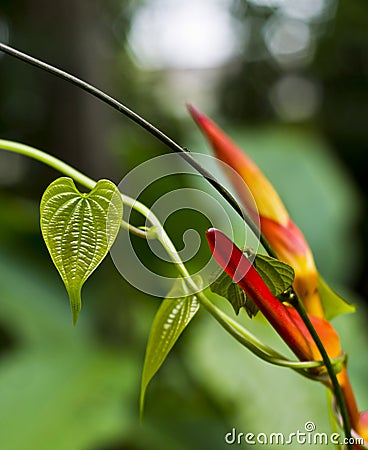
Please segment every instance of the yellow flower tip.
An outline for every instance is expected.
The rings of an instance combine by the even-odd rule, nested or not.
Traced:
[[[243,179],[253,196],[260,214],[284,225],[287,223],[289,216],[279,196],[268,180],[253,162],[215,123],[192,106],[188,104],[188,109],[195,121],[210,143],[217,158],[224,162],[234,169]],[[233,182],[244,205],[253,209],[249,202],[249,196],[244,191],[244,186],[240,186],[234,176],[229,172],[230,178]]]

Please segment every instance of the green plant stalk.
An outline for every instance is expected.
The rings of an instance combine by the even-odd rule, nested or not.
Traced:
[[[330,390],[326,390],[327,396],[327,400],[330,423],[332,433],[337,433],[339,432],[336,418],[333,411],[333,396],[331,391]],[[335,449],[337,450],[341,450],[341,446],[339,443],[335,444]]]
[[[245,330],[211,302],[200,289],[188,272],[175,247],[158,219],[149,208],[136,200],[121,193],[123,202],[143,215],[155,230],[156,235],[189,287],[197,296],[200,302],[223,327],[237,340],[258,356],[268,362],[289,367],[301,373],[303,369],[295,363],[289,365],[283,362],[286,358],[263,344]],[[86,176],[74,168],[55,157],[24,144],[0,139],[0,148],[15,153],[24,155],[43,163],[72,178],[78,183],[92,190],[97,182]],[[333,366],[320,339],[308,317],[299,299],[296,308],[311,334],[323,358],[323,363],[316,363],[320,365],[325,365],[332,383],[343,421],[345,434],[347,438],[351,437],[350,423],[345,403]],[[304,371],[303,375],[320,380]],[[348,443],[348,449],[353,448]],[[137,229],[133,226],[134,230],[143,231]],[[125,224],[126,227],[130,226],[129,224]]]
[[[42,151],[21,143],[0,139],[0,148],[8,151],[26,156],[43,163],[68,176],[81,185],[89,189],[93,189],[96,184],[96,181],[86,176],[76,169],[57,158],[50,155]],[[124,221],[122,221],[122,226],[138,236],[145,238],[147,237],[146,231],[139,229]],[[122,194],[123,203],[133,208],[135,201],[129,197]]]
[[[330,359],[312,323],[309,318],[303,305],[298,297],[296,296],[295,308],[301,317],[316,344],[318,349],[320,352],[332,384],[335,396],[340,412],[342,419],[345,436],[348,441],[347,448],[353,450],[354,448],[353,444],[350,444],[351,438],[352,437],[351,432],[350,420],[344,398]]]

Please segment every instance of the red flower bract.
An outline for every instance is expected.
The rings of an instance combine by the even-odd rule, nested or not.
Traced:
[[[189,111],[209,141],[216,156],[235,170],[243,179],[252,194],[259,213],[262,233],[269,242],[279,259],[292,266],[295,272],[295,279],[294,288],[309,314],[323,318],[324,314],[318,291],[318,275],[312,253],[302,233],[292,221],[278,194],[263,173],[243,151],[211,120],[189,105]],[[239,179],[230,171],[228,175],[236,190],[243,204],[247,209],[250,215],[254,219],[256,212],[254,208],[254,202],[249,200],[249,191],[244,189],[244,185],[239,183]]]
[[[207,231],[206,236],[215,259],[223,269],[245,292],[254,302],[280,336],[300,360],[320,360],[321,356],[308,330],[294,307],[281,303],[271,292],[257,271],[239,248],[221,231],[213,228]],[[328,321],[317,317],[309,316],[325,347],[330,357],[338,357],[341,353],[338,335]]]
[[[239,248],[223,233],[216,229],[212,228],[207,231],[206,236],[214,257],[223,270],[236,282],[255,303],[265,317],[284,341],[300,360],[322,360],[321,355],[309,331],[294,307],[281,303],[271,292],[257,271]],[[359,413],[354,394],[345,367],[341,371],[337,376],[346,404],[352,428],[366,440],[368,439],[368,413]],[[326,320],[309,314],[309,318],[313,325],[330,358],[334,358],[340,356],[342,352],[338,335],[330,323]],[[330,382],[326,381],[326,385],[331,388]]]

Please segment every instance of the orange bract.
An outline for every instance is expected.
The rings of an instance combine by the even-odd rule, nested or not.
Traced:
[[[279,259],[292,266],[295,272],[295,281],[294,288],[309,314],[323,318],[324,314],[318,291],[318,275],[312,253],[302,233],[289,217],[288,213],[279,196],[271,184],[260,170],[242,150],[212,121],[206,116],[200,113],[190,105],[189,111],[211,144],[216,157],[230,166],[243,178],[253,196],[259,213],[262,233],[269,242]],[[242,202],[252,216],[257,213],[252,207],[253,203],[249,198],[249,193],[244,191],[243,185],[239,186],[239,180],[229,171],[229,176]]]

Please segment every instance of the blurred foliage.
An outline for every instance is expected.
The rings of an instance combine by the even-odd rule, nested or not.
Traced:
[[[28,267],[20,264],[15,257],[2,252],[0,265],[1,293],[0,311],[3,333],[12,344],[10,349],[3,349],[0,364],[0,396],[2,408],[0,412],[1,448],[39,450],[52,448],[63,449],[77,449],[88,448],[121,436],[131,426],[132,385],[139,376],[134,356],[126,351],[117,352],[94,339],[91,328],[85,323],[75,329],[71,328],[69,313],[58,300],[62,295],[62,291]]]
[[[141,370],[149,328],[160,301],[142,294],[126,283],[107,259],[85,286],[83,313],[76,329],[72,329],[66,293],[42,242],[38,222],[38,203],[44,189],[57,173],[34,162],[0,152],[0,447],[9,450],[118,450],[227,448],[223,436],[235,426],[240,432],[294,432],[312,419],[320,432],[329,430],[324,389],[290,372],[261,363],[227,336],[213,320],[201,311],[180,340],[148,390],[144,424],[139,426],[138,405]],[[212,89],[205,108],[254,159],[275,184],[295,220],[309,239],[322,274],[350,300],[355,300],[352,290],[367,295],[366,269],[368,240],[366,160],[367,132],[365,124],[367,87],[367,8],[365,0],[339,1],[336,11],[322,21],[310,24],[315,48],[306,63],[297,67],[278,64],[265,44],[263,26],[282,16],[282,10],[254,1],[233,1],[233,13],[248,32],[248,45],[235,61],[217,70],[215,83],[202,83],[203,90]],[[195,126],[178,111],[176,91],[186,95],[185,75],[169,71],[145,71],[136,66],[126,42],[134,14],[145,1],[88,1],[0,0],[0,25],[5,23],[11,44],[91,81],[128,104],[193,151],[208,151]],[[150,157],[168,152],[158,141],[76,88],[0,54],[0,136],[22,141],[65,159],[92,177],[117,179]],[[358,300],[358,313],[335,320],[345,349],[349,352],[350,374],[362,409],[368,407],[366,380],[367,305]],[[319,105],[314,114],[296,123],[281,117],[272,100],[278,82],[289,74],[310,82],[317,89]],[[171,218],[167,225],[178,246],[183,229],[192,227],[193,214],[182,212],[179,219]],[[270,344],[281,344],[266,325],[250,320],[241,312],[240,320]],[[150,205],[166,190],[179,188],[188,179],[177,177],[145,194],[144,199]],[[204,101],[198,92],[192,98],[193,103]],[[149,264],[153,264],[145,246],[141,244]],[[204,73],[193,71],[194,78],[203,79]],[[203,217],[200,228],[207,223]]]

